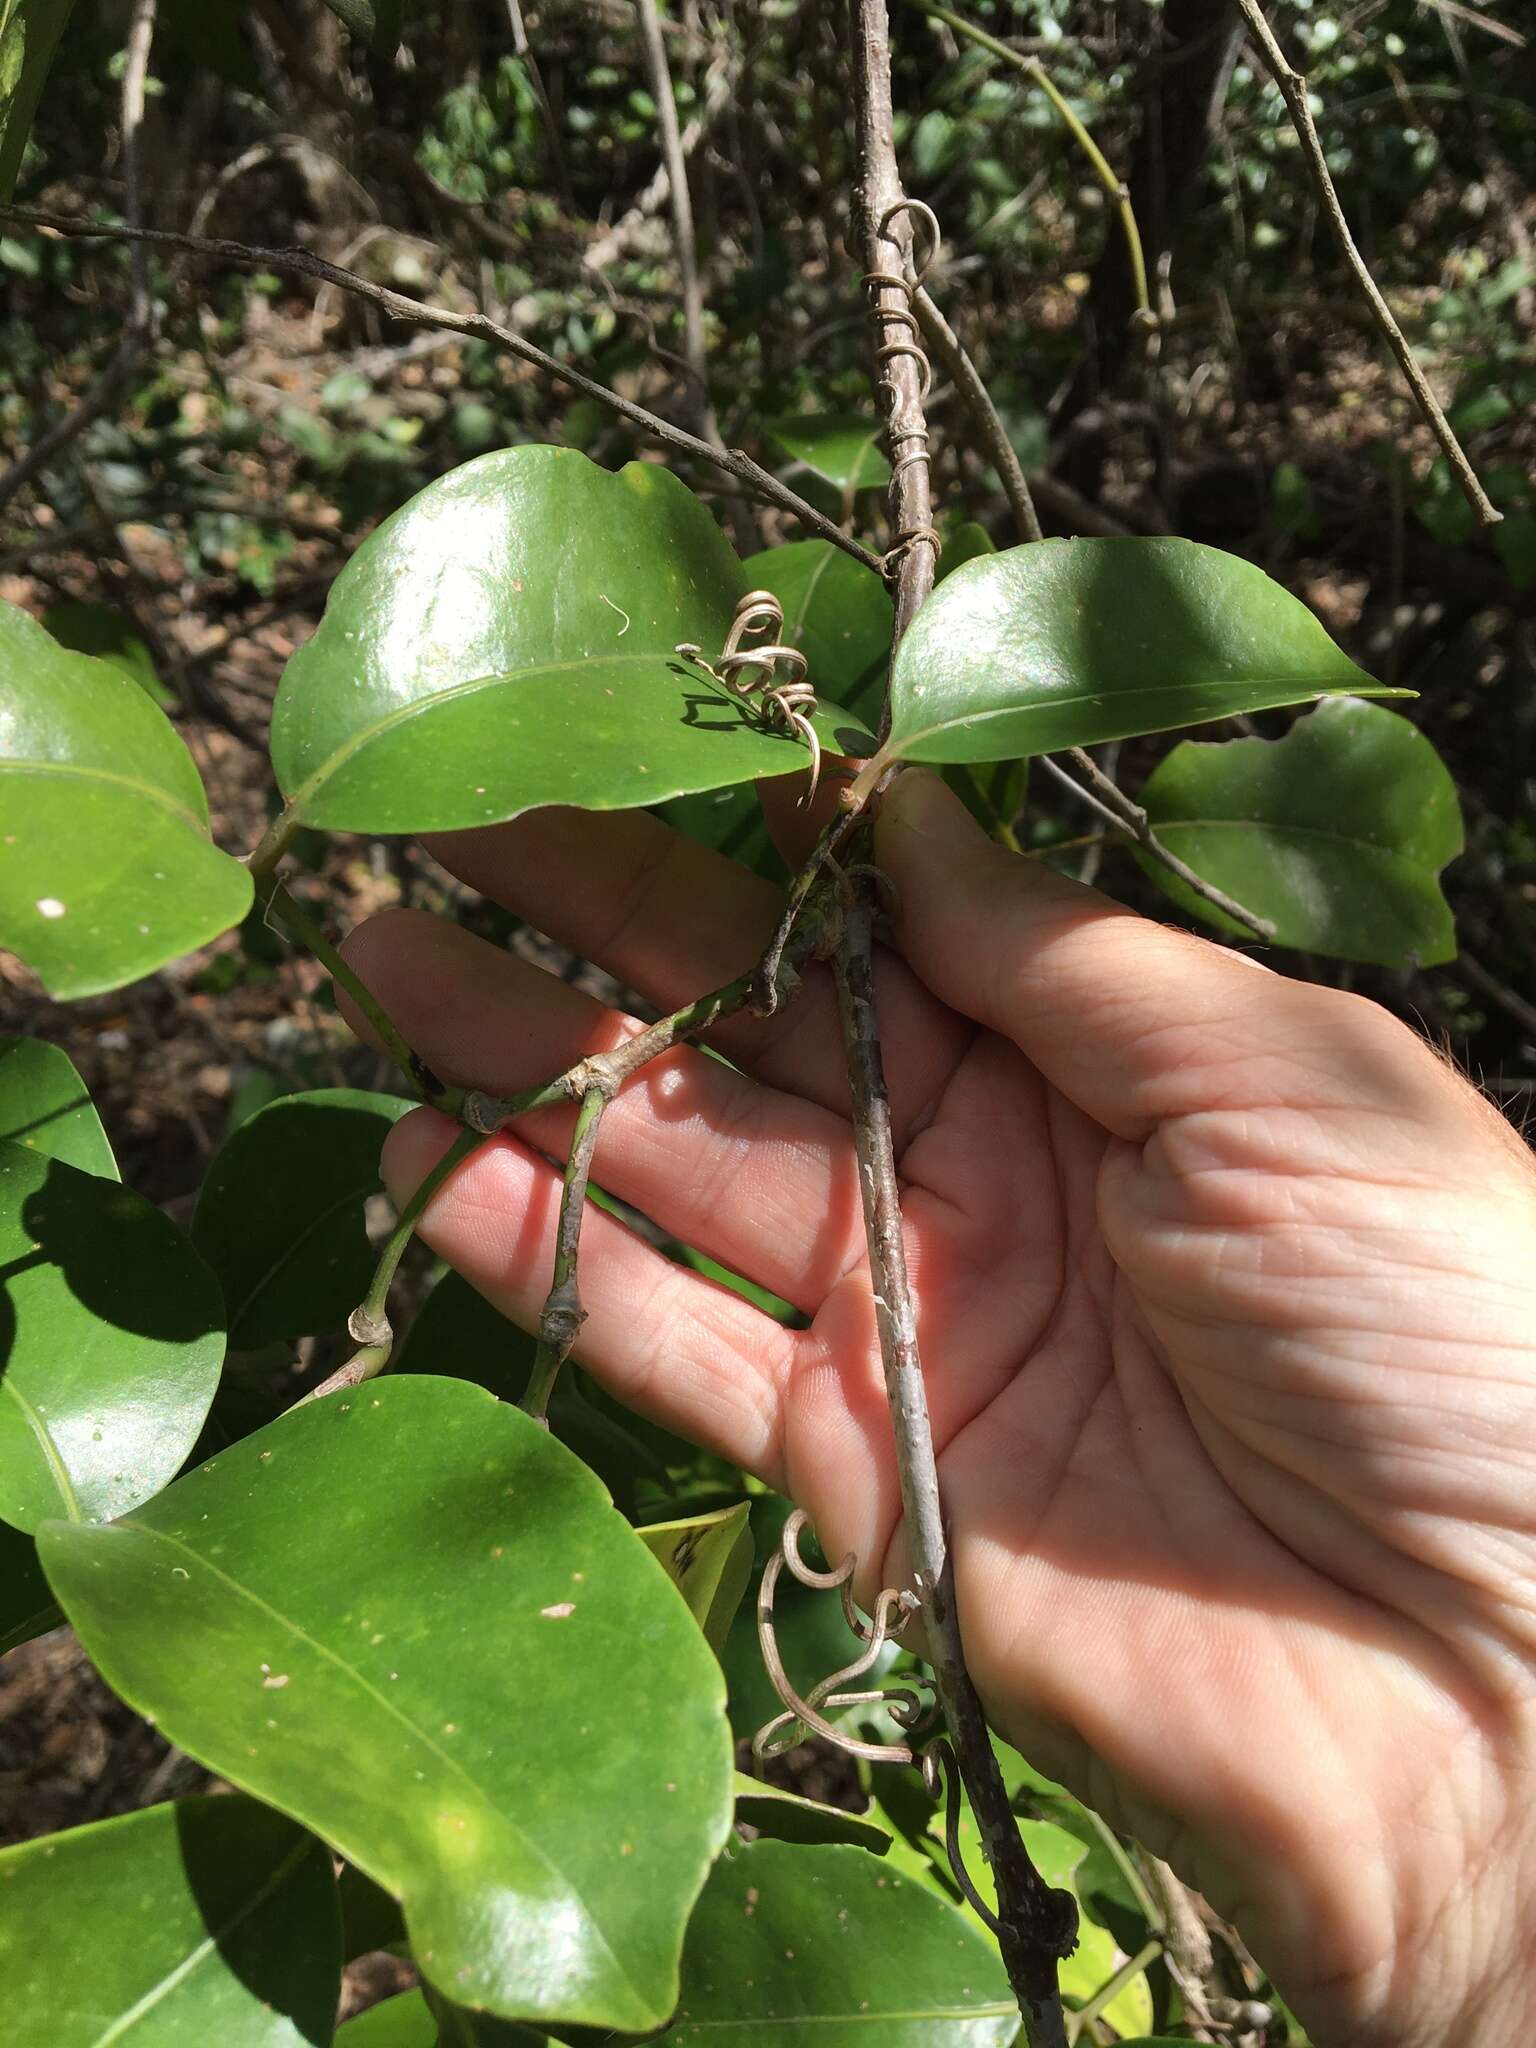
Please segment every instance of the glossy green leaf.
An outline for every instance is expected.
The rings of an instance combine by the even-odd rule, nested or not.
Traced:
[[[211,845],[205,796],[191,757],[165,717],[121,670],[63,648],[20,608],[0,600],[0,944],[20,955],[58,999],[88,995],[135,980],[239,923],[253,899],[249,871]]]
[[[1455,956],[1454,920],[1436,877],[1463,849],[1462,821],[1454,782],[1433,746],[1409,721],[1378,706],[1349,698],[1322,703],[1275,742],[1250,737],[1217,744],[1185,742],[1173,750],[1144,787],[1142,800],[1164,843],[1196,872],[1275,925],[1275,943],[1399,968],[1439,964]],[[1242,929],[1161,868],[1142,862],[1150,876],[1188,912],[1227,930]]]
[[[61,646],[100,659],[133,679],[162,710],[176,707],[178,694],[159,679],[150,650],[129,618],[115,608],[101,604],[71,601],[52,606],[43,616],[41,623]]]
[[[322,2048],[331,2040],[340,1980],[338,1924],[331,1861],[322,1844],[279,1814],[241,1796],[218,1796],[177,1802],[52,1835],[0,1852],[0,1977],[4,1990],[5,2039],[20,2048],[102,2048],[108,2043],[154,2048]]]
[[[58,1625],[63,1620],[39,1564],[32,1538],[0,1521],[0,1655]]]
[[[108,1140],[81,1076],[62,1049],[38,1038],[0,1036],[0,1138],[43,1156],[58,1158],[83,1172],[116,1181],[121,1177]]]
[[[10,200],[47,73],[72,9],[73,0],[0,0],[0,202]]]
[[[0,1143],[0,1485],[0,1518],[28,1532],[49,1516],[100,1522],[132,1509],[168,1482],[191,1451],[212,1400],[223,1356],[223,1311],[217,1282],[179,1231],[157,1208],[127,1188],[14,1144]]]
[[[336,2048],[438,2048],[439,2038],[437,2021],[420,1990],[412,1990],[380,2002],[339,2028],[334,2038]]]
[[[319,630],[288,664],[274,711],[271,752],[280,784],[303,822],[332,829],[407,833],[483,825],[556,802],[601,809],[658,803],[674,796],[797,771],[808,759],[803,742],[767,730],[759,714],[675,651],[691,642],[711,661],[722,648],[746,580],[713,517],[666,469],[637,462],[612,475],[569,448],[526,446],[492,452],[436,481],[377,529],[336,582]],[[817,716],[823,745],[840,752],[869,742],[834,704]]]
[[[505,1317],[458,1274],[450,1271],[435,1284],[412,1324],[392,1370],[463,1378],[514,1404],[521,1399],[536,1352],[536,1340]],[[624,1513],[634,1514],[637,1482],[645,1478],[666,1489],[667,1467],[636,1432],[597,1405],[589,1395],[586,1376],[572,1365],[560,1374],[549,1405],[550,1431],[598,1475]]]
[[[519,2025],[429,2000],[420,1990],[413,1990],[381,2002],[338,2030],[334,2048],[542,2048],[548,2037]]]
[[[824,540],[810,540],[783,545],[751,557],[744,566],[752,585],[770,590],[779,598],[784,612],[783,640],[806,654],[809,678],[821,696],[845,707],[860,724],[872,729],[878,722],[891,645],[894,612],[882,578]],[[789,871],[769,836],[755,791],[749,785],[682,798],[661,808],[663,816],[680,831],[762,875],[782,882]]]
[[[852,1847],[809,1847],[761,1840],[720,1858],[689,1926],[678,2015],[663,2039],[667,2047],[782,2048],[787,2041],[813,2038],[821,2048],[1009,2048],[1019,2019],[995,1943],[934,1894],[893,1874],[884,1860]]]
[[[892,1834],[873,1812],[855,1813],[808,1798],[778,1786],[767,1784],[738,1771],[736,1775],[736,1819],[753,1827],[761,1837],[805,1844],[849,1843],[881,1856],[890,1849]]]
[[[403,1098],[350,1089],[326,1089],[278,1099],[237,1127],[212,1163],[199,1197],[191,1228],[193,1243],[219,1276],[227,1301],[231,1348],[246,1350],[274,1341],[341,1328],[365,1293],[377,1258],[365,1230],[365,1203],[381,1186],[379,1152],[392,1125],[415,1105]]]
[[[766,422],[765,430],[783,451],[844,494],[884,487],[890,480],[890,466],[880,447],[885,427],[860,415],[830,413],[799,415]]]
[[[682,1931],[712,1854],[730,1825],[732,1766],[719,1669],[682,1602],[586,1468],[528,1417],[463,1382],[414,1376],[386,1379],[293,1412],[201,1467],[137,1513],[100,1530],[50,1523],[38,1547],[55,1592],[107,1682],[189,1754],[310,1826],[401,1902],[416,1960],[451,1997],[508,2017],[565,2020],[642,2032],[671,2014]]]
[[[636,1532],[682,1595],[713,1650],[720,1655],[733,1620],[752,1575],[754,1548],[747,1501],[734,1506],[687,1519],[647,1525]]]
[[[1006,760],[1186,725],[1329,694],[1390,695],[1342,653],[1308,609],[1252,564],[1208,546],[1177,539],[1075,539],[1031,544],[970,561],[950,575],[927,601],[904,638],[893,668],[891,754],[934,763]]]

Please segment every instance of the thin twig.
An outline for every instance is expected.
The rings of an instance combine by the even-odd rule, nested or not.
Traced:
[[[1016,523],[1026,543],[1044,538],[1027,478],[977,366],[927,290],[919,287],[914,295],[915,309],[929,343],[955,384],[980,439],[995,468]]]
[[[874,999],[872,944],[874,892],[867,875],[850,888],[835,963],[876,1322],[896,1446],[905,1534],[939,1696],[997,1891],[1000,1947],[1019,2004],[1029,2048],[1065,2048],[1065,2028],[1056,1978],[1056,1959],[1075,1943],[1075,1907],[1069,1895],[1053,1891],[1033,1868],[1011,1809],[979,1701],[965,1664],[903,1237],[891,1120]],[[891,518],[896,530],[896,642],[932,587],[936,558],[923,401],[926,380],[906,280],[911,277],[911,216],[901,185],[893,141],[889,31],[885,0],[851,0],[861,240],[883,346],[880,383],[888,398],[893,458]]]
[[[148,269],[148,248],[138,243],[131,248],[129,307],[123,333],[108,363],[77,405],[38,438],[0,477],[0,509],[66,447],[115,405],[153,331],[153,304]],[[148,72],[155,31],[157,0],[135,0],[127,38],[120,102],[120,164],[125,190],[125,213],[131,227],[143,225],[143,192],[139,144],[145,106]]]
[[[694,388],[693,399],[699,433],[714,446],[723,446],[710,395],[705,356],[705,335],[692,204],[677,116],[676,102],[655,0],[636,0],[663,158],[667,170],[675,252],[684,325],[684,353]]]
[[[1046,94],[1059,118],[1067,128],[1117,210],[1128,253],[1139,318],[1146,326],[1156,325],[1149,298],[1145,259],[1137,221],[1127,188],[1038,59],[1024,54],[933,0],[911,0],[930,19],[942,21],[956,33],[1021,71]]]
[[[660,443],[725,471],[865,566],[878,568],[881,559],[849,536],[740,449],[718,449],[551,356],[519,334],[480,313],[467,313],[426,305],[298,248],[264,248],[232,241],[81,219],[30,208],[0,206],[0,220],[73,238],[133,241],[183,249],[253,271],[272,271],[307,277],[357,296],[403,324],[461,334],[486,341],[605,406]]]
[[[1519,1024],[1523,1032],[1536,1044],[1536,1005],[1497,978],[1477,959],[1462,948],[1456,962],[1464,978],[1498,1005]]]
[[[414,1093],[433,1106],[448,1112],[458,1091],[446,1088],[405,1039],[386,1011],[343,956],[271,871],[256,877],[255,901],[264,909],[275,913],[349,997],[355,1007],[367,1018],[381,1046]]]
[[[512,36],[514,53],[522,63],[536,102],[562,205],[568,213],[575,213],[575,203],[563,152],[559,124],[528,36],[520,0],[506,0],[508,19]]]
[[[394,1333],[388,1314],[388,1295],[400,1263],[424,1209],[448,1178],[485,1140],[481,1133],[465,1128],[414,1190],[384,1245],[365,1299],[349,1318],[348,1331],[360,1348],[342,1366],[294,1405],[302,1406],[368,1380],[384,1371],[392,1355]]]
[[[1086,789],[1049,756],[1039,756],[1040,765],[1068,792],[1120,832],[1136,841],[1152,861],[1172,874],[1204,902],[1241,925],[1261,941],[1274,941],[1275,927],[1198,874],[1159,840],[1143,808],[1137,805],[1103,772],[1083,748],[1070,749],[1069,757],[1092,787]]]
[[[1145,1943],[1139,1951],[1119,1966],[1115,1971],[1073,2015],[1072,2039],[1076,2039],[1140,1973],[1162,1953],[1162,1943],[1154,1938]]]
[[[1291,66],[1256,0],[1235,0],[1265,64],[1286,103],[1315,186],[1342,251],[1371,310],[1376,325],[1387,342],[1466,499],[1484,528],[1500,523],[1502,515],[1490,502],[1429,384],[1410,345],[1387,304],[1355,242],[1330,172],[1310,105],[1305,77]]]
[[[534,1419],[547,1424],[548,1406],[561,1368],[569,1356],[586,1316],[580,1297],[578,1270],[580,1240],[589,1180],[602,1118],[613,1095],[609,1087],[594,1083],[582,1096],[564,1174],[551,1285],[540,1315],[537,1347],[529,1379],[519,1406]]]

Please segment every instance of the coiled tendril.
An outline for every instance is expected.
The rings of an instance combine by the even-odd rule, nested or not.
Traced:
[[[811,754],[810,783],[801,805],[808,805],[815,796],[820,774],[821,747],[812,719],[817,705],[816,691],[807,678],[807,661],[802,651],[772,639],[752,647],[742,643],[750,637],[783,633],[783,608],[774,593],[760,589],[747,592],[738,603],[723,651],[714,663],[706,661],[697,643],[679,643],[675,653],[702,669],[737,699],[755,708],[770,727],[804,740]]]

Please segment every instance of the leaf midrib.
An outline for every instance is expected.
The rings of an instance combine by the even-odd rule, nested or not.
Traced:
[[[896,2022],[964,2021],[1000,2017],[1018,2017],[1015,2001],[1007,2000],[978,2005],[936,2007],[907,2010],[892,2010],[777,2016],[770,2020],[760,2015],[736,2019],[688,2019],[686,2025],[690,2040],[716,2032],[770,2027],[776,2032],[830,2025],[888,2024]]]
[[[9,773],[55,775],[63,778],[103,783],[125,789],[152,802],[172,816],[187,824],[201,839],[208,840],[207,823],[185,804],[154,784],[113,771],[62,762],[11,758],[0,760],[0,775]]]
[[[522,1829],[469,1771],[362,1674],[297,1623],[181,1539],[125,1517],[112,1526],[167,1547],[191,1559],[239,1598],[265,1615],[338,1671],[411,1735],[453,1775],[460,1779],[486,1808],[505,1823],[537,1864],[541,1864],[579,1905],[589,1926],[620,1978],[643,2008],[649,2004],[574,1884],[551,1856]]]
[[[332,1219],[378,1190],[380,1184],[376,1174],[367,1185],[346,1192],[313,1218],[297,1238],[291,1241],[251,1286],[230,1318],[231,1342],[236,1332],[243,1334],[243,1325],[253,1305],[283,1269],[297,1259],[300,1253]]]
[[[91,2044],[91,2048],[109,2048],[185,1981],[236,1928],[270,1898],[309,1850],[310,1842],[300,1839],[275,1867],[265,1882],[240,1905],[222,1925],[212,1931],[128,2010],[115,2021]]]
[[[1086,703],[1109,704],[1146,696],[1176,694],[1190,686],[1173,683],[1159,683],[1080,691],[948,716],[923,728],[899,733],[893,730],[886,747],[899,758],[906,747],[959,727],[972,728],[995,720],[1040,712],[1056,712]],[[1274,687],[1297,690],[1297,696],[1281,702],[1299,702],[1314,696],[1350,695],[1365,698],[1412,695],[1409,691],[1297,678],[1294,682],[1277,678]],[[1254,705],[1234,705],[1229,713],[1204,713],[1201,722],[1245,710],[1282,708],[1274,704]],[[1231,687],[1243,679],[1222,677],[1196,687],[1204,690]]]
[[[17,1386],[12,1375],[6,1372],[0,1379],[0,1385],[18,1405],[28,1426],[37,1440],[71,1522],[82,1525],[84,1517],[64,1460],[41,1415]]]
[[[1325,827],[1282,820],[1211,818],[1152,818],[1153,827],[1162,835],[1186,830],[1254,832],[1318,838],[1350,851],[1368,853],[1400,864],[1422,875],[1434,876],[1438,871],[1393,847]]]
[[[288,807],[296,813],[366,747],[390,731],[449,702],[535,675],[552,677],[589,668],[595,663],[614,663],[637,667],[667,663],[670,653],[633,651],[588,656],[557,662],[538,662],[444,686],[393,710],[348,737],[291,795]]]

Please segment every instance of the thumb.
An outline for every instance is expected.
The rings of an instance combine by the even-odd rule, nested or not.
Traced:
[[[1384,1103],[1400,1113],[1433,1079],[1419,1064],[1438,1065],[1406,1028],[1370,1002],[1272,974],[1248,956],[1138,915],[1085,886],[994,844],[936,774],[908,769],[886,791],[878,815],[875,858],[897,886],[897,930],[903,955],[921,980],[948,1005],[1014,1041],[1050,1082],[1107,1129],[1126,1138],[1144,1138],[1165,1118],[1203,1109],[1275,1101],[1304,1084],[1310,1101],[1339,1087],[1340,1104]]]

